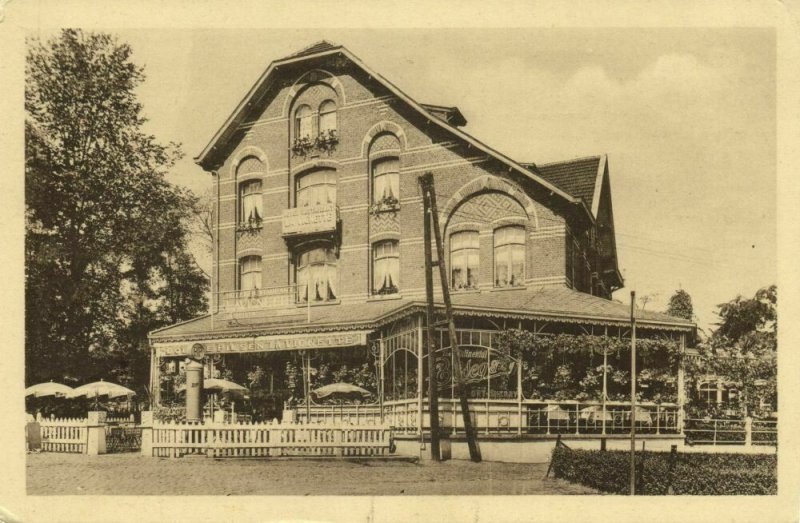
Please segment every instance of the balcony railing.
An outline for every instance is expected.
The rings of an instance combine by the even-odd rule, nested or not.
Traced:
[[[302,236],[312,234],[336,232],[339,219],[339,210],[337,205],[333,204],[323,204],[287,209],[282,212],[282,236],[287,237]]]

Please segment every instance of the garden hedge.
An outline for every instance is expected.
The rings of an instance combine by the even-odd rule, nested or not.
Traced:
[[[670,485],[674,494],[695,495],[764,495],[777,494],[777,455],[770,455],[721,453],[717,454],[679,453],[672,458],[668,452],[637,452],[637,495],[668,495]],[[625,451],[573,450],[559,445],[553,450],[552,467],[555,477],[582,484],[608,493],[627,494],[629,489],[630,454]]]

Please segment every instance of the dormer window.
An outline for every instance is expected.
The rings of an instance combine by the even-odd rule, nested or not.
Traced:
[[[257,227],[261,224],[263,212],[262,207],[262,184],[260,180],[251,180],[240,184],[239,194],[240,198],[240,226],[245,227]]]
[[[301,105],[297,110],[295,114],[295,137],[298,139],[312,139],[313,131],[313,115],[311,107],[307,105]]]

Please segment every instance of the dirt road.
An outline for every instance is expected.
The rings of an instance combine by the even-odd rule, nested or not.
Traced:
[[[588,488],[553,479],[544,479],[547,465],[456,461],[417,464],[404,462],[309,460],[226,459],[220,460],[187,457],[175,459],[146,458],[135,454],[121,454],[94,456],[48,453],[28,454],[27,467],[27,491],[29,495],[178,495],[183,494],[206,495],[437,495],[592,494],[596,492]]]

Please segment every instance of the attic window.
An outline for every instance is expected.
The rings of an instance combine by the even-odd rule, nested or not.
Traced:
[[[297,139],[308,138],[309,140],[312,136],[313,130],[313,115],[310,106],[306,105],[301,105],[297,110],[295,114],[295,135]]]
[[[330,100],[326,100],[319,106],[319,132],[321,136],[327,133],[335,132],[337,128],[337,120],[336,105],[334,101]]]

